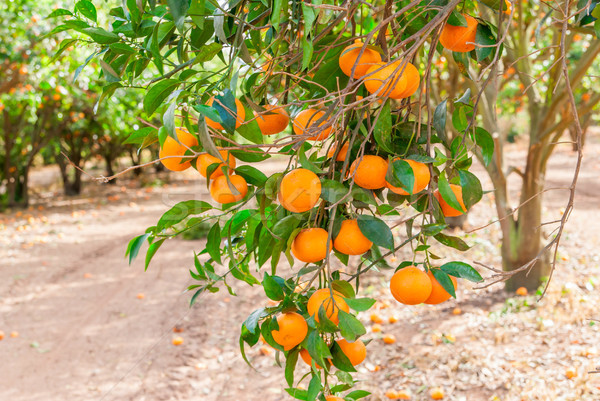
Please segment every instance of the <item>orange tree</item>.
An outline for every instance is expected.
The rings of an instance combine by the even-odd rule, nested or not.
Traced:
[[[452,54],[463,73],[468,65],[495,66],[506,50],[503,45],[510,2],[408,1],[327,2],[317,1],[232,1],[226,4],[203,0],[130,1],[109,11],[109,23],[98,22],[98,11],[91,1],[80,0],[73,10],[58,9],[50,16],[62,20],[54,30],[75,32],[65,43],[89,44],[106,80],[100,99],[107,100],[118,90],[144,91],[143,108],[147,118],[160,117],[160,128],[149,126],[134,132],[127,141],[159,149],[160,162],[173,172],[193,168],[207,178],[212,203],[193,199],[176,204],[142,235],[131,240],[126,252],[131,262],[147,243],[146,268],[165,241],[201,223],[212,222],[205,247],[196,253],[190,274],[198,283],[190,287],[192,304],[203,292],[217,292],[222,285],[233,294],[231,279],[262,286],[274,306],[256,309],[241,326],[240,349],[257,344],[260,337],[284,355],[288,393],[299,400],[360,399],[369,393],[354,389],[351,373],[367,354],[360,339],[366,330],[354,314],[369,309],[376,300],[356,296],[362,275],[375,268],[389,267],[386,257],[407,246],[410,257],[398,264],[390,285],[391,294],[403,304],[440,303],[455,295],[458,278],[481,282],[480,274],[465,261],[439,262],[435,247],[447,246],[463,251],[469,247],[462,239],[445,234],[445,217],[462,215],[483,197],[479,179],[469,171],[475,154],[489,167],[494,159],[494,140],[480,114],[481,91],[466,90],[435,105],[431,100],[431,77],[445,67],[432,65],[438,53]],[[261,171],[259,163],[274,156],[287,162],[280,172],[267,176]],[[310,367],[309,373],[296,380],[298,356]],[[282,257],[292,265],[299,260],[303,267],[293,271],[283,268]],[[405,235],[394,237],[391,227],[403,226]],[[305,390],[296,386],[306,379]]]

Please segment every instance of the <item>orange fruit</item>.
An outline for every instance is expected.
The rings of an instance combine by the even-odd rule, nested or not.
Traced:
[[[427,274],[423,271],[415,266],[408,266],[397,271],[392,277],[390,283],[390,289],[392,294],[397,301],[409,305],[415,305],[425,302],[429,297],[432,291],[432,283]]]
[[[387,64],[383,62],[375,64],[368,70],[364,81],[365,87],[370,93],[377,93],[377,96],[395,99],[401,99],[409,97],[415,93],[419,86],[420,82],[420,75],[416,67],[410,63],[400,60]],[[380,92],[380,87],[385,86]]]
[[[273,135],[281,132],[285,130],[289,123],[290,118],[286,111],[281,107],[270,105],[265,105],[264,107],[266,111],[265,113],[259,115],[256,119],[260,130],[263,135]]]
[[[572,379],[576,377],[577,375],[577,371],[575,368],[571,367],[566,370],[565,375],[568,379]]]
[[[398,392],[397,393],[397,399],[406,400],[410,400],[411,398],[411,396],[409,392],[403,390]]]
[[[439,304],[448,300],[451,296],[441,285],[433,275],[431,271],[428,271],[427,274],[432,284],[432,288],[430,296],[426,299],[425,303],[434,305]],[[457,285],[457,280],[454,276],[449,276],[451,279],[456,291]]]
[[[455,26],[446,23],[443,28],[440,35],[439,40],[442,46],[450,51],[459,52],[469,52],[475,49],[475,42],[478,23],[476,19],[468,15],[462,14],[467,23],[467,27]]]
[[[386,186],[386,182],[385,178],[388,167],[388,162],[380,156],[372,155],[363,155],[363,157],[358,159],[353,162],[349,170],[348,175],[353,178],[354,182],[359,186],[366,189],[379,189]]]
[[[398,322],[398,318],[395,316],[390,316],[388,320],[388,321],[390,324],[394,324],[394,323]]]
[[[442,400],[444,397],[444,393],[442,389],[438,387],[431,389],[430,394],[431,398],[434,400]]]
[[[370,315],[370,318],[371,322],[376,323],[382,323],[383,321],[383,319],[378,314],[374,313]]]
[[[528,291],[527,288],[523,287],[519,287],[516,291],[516,295],[522,296],[526,296],[528,295]]]
[[[3,331],[0,331],[0,340],[3,340],[5,335]]]
[[[383,336],[383,340],[385,344],[394,344],[396,341],[396,339],[394,335],[390,334]]]
[[[413,187],[412,194],[415,194],[425,189],[429,184],[431,176],[428,166],[426,164],[407,159],[404,160],[410,165],[413,171],[414,179],[414,183]],[[409,193],[400,187],[396,187],[390,184],[386,180],[386,186],[393,192],[402,195],[409,195]]]
[[[142,293],[138,293],[136,296],[137,299],[141,299],[140,300],[145,298],[145,295]]]
[[[343,398],[331,395],[329,395],[325,397],[326,401],[346,401]]]
[[[287,210],[295,213],[299,213],[307,211],[314,207],[318,201],[321,193],[321,183],[318,176],[310,170],[299,168],[287,173],[281,181],[278,196],[281,205]]]
[[[511,14],[512,8],[512,3],[508,0],[504,0],[506,8],[503,12],[504,14],[509,15]]]
[[[308,228],[300,231],[294,239],[292,243],[291,250],[292,254],[299,260],[306,263],[314,263],[325,259],[327,252],[327,244],[328,232],[321,228]]]
[[[357,220],[344,220],[341,224],[340,230],[333,243],[335,249],[340,252],[347,255],[360,255],[368,251],[372,246],[372,242],[364,236],[364,235],[360,230]]]
[[[457,210],[450,206],[442,197],[438,189],[434,193],[435,198],[437,199],[440,205],[442,212],[445,217],[455,217],[463,214],[467,211],[463,201],[462,192],[462,187],[454,184],[450,184],[450,187],[456,198],[459,204],[462,208],[462,211]]]
[[[300,314],[293,312],[281,314],[277,318],[277,322],[279,326],[279,330],[273,330],[271,333],[275,342],[283,346],[286,352],[302,342],[308,333],[308,325],[304,318]]]
[[[366,346],[361,340],[357,340],[353,342],[349,342],[344,339],[340,339],[336,341],[339,346],[344,354],[349,360],[352,365],[355,366],[361,363],[365,360],[366,356]]]
[[[355,78],[360,78],[366,74],[369,69],[373,64],[381,62],[382,60],[380,53],[375,50],[365,47],[361,56],[361,51],[364,45],[361,41],[357,40],[353,44],[344,48],[339,58],[339,65],[345,75],[350,76],[354,67],[354,73],[352,76]]]
[[[217,202],[223,204],[237,202],[243,199],[246,195],[248,191],[248,186],[246,181],[243,177],[238,175],[224,176],[222,175],[213,180],[210,185],[210,193],[212,198]],[[233,187],[235,187],[239,193],[238,194],[234,194],[229,186],[228,179],[229,179]]]
[[[455,315],[460,315],[462,312],[463,311],[459,308],[457,307],[453,309],[452,314]]]
[[[185,170],[191,166],[191,159],[189,158],[184,163],[182,157],[174,157],[177,156],[184,156],[188,149],[199,144],[198,143],[197,137],[184,130],[180,129],[176,129],[177,142],[173,137],[167,136],[159,152],[159,158],[168,157],[160,162],[168,169],[172,171],[181,171]]]
[[[372,328],[371,329],[373,333],[377,333],[382,331],[382,326],[379,324],[373,324]]]
[[[225,169],[225,163],[219,159],[207,153],[202,153],[204,154],[199,155],[196,162],[196,167],[199,172],[203,177],[207,177],[207,173],[208,167],[215,163],[219,163],[219,166],[215,169],[214,169],[209,178],[209,180],[224,175]],[[232,170],[236,167],[236,159],[227,151],[223,150],[219,150],[222,159],[226,162],[229,167],[228,173],[231,174]]]
[[[327,318],[335,324],[339,324],[338,312],[340,309],[346,312],[349,312],[349,308],[343,298],[342,294],[334,290],[332,295],[332,291],[328,288],[323,288],[314,292],[309,299],[307,305],[307,310],[309,315],[314,317],[317,322],[319,322],[319,316],[317,315],[322,304],[327,317]]]
[[[389,399],[398,399],[397,392],[393,390],[388,390],[387,392],[386,390],[385,396]]]
[[[299,354],[302,359],[307,365],[312,366],[312,359],[309,353],[306,349],[302,349]],[[322,367],[315,363],[315,367],[318,369],[322,369]]]
[[[172,344],[176,346],[183,344],[184,340],[182,337],[178,336],[172,339]]]
[[[338,161],[343,162],[346,158],[349,147],[349,143],[347,142],[342,145],[342,146],[335,160]],[[333,158],[334,155],[337,148],[337,146],[335,145],[331,147],[332,148],[328,151],[327,156],[329,158]]]
[[[303,135],[314,134],[306,139],[311,140],[323,140],[329,136],[333,130],[332,125],[322,129],[317,129],[330,123],[327,119],[315,126],[316,122],[324,116],[326,112],[313,109],[305,109],[296,116],[293,121],[293,130],[296,135]]]
[[[235,112],[226,108],[224,105],[222,105],[226,110],[229,113],[233,116],[235,116],[236,122],[235,129],[239,128],[244,121],[245,117],[245,110],[241,102],[237,99],[235,99],[236,108]],[[205,121],[208,126],[216,130],[222,130],[224,129],[222,125],[212,120],[205,116]],[[214,101],[214,97],[211,97],[206,104],[208,106],[212,106]]]

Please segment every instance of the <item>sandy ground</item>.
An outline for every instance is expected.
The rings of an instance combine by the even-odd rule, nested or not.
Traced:
[[[51,400],[252,400],[271,401],[288,400],[282,369],[276,366],[275,353],[266,347],[247,350],[255,371],[244,363],[238,351],[239,327],[248,314],[268,301],[260,289],[233,283],[238,296],[232,297],[226,291],[202,296],[193,308],[189,307],[190,294],[183,291],[192,281],[188,273],[194,251],[203,249],[203,241],[172,240],[163,246],[146,273],[141,258],[129,266],[124,256],[127,241],[154,223],[169,206],[182,199],[206,199],[206,185],[192,172],[161,180],[146,177],[143,183],[125,180],[112,187],[89,184],[81,197],[66,199],[51,191],[56,175],[52,169],[37,170],[33,178],[39,186],[38,203],[28,210],[0,213],[0,330],[5,333],[0,345],[0,400],[24,401]],[[379,300],[375,309],[360,316],[367,323],[374,312],[385,320],[382,333],[369,332],[368,360],[359,368],[359,387],[374,393],[368,400],[382,400],[387,389],[406,390],[414,400],[428,400],[430,387],[443,387],[447,400],[600,400],[600,374],[587,373],[600,364],[599,328],[591,319],[598,318],[600,266],[598,203],[600,196],[600,137],[590,137],[574,210],[560,249],[558,270],[545,298],[538,302],[536,296],[520,297],[504,293],[500,285],[482,291],[462,282],[458,299],[436,307],[425,306],[407,307],[395,303],[385,287],[391,272],[372,274],[364,283],[362,292]],[[473,248],[463,256],[441,248],[437,253],[446,258],[476,260],[498,266],[498,228],[494,225],[466,237]],[[574,154],[566,148],[557,150],[548,174],[548,187],[564,187],[569,183]],[[492,203],[487,197],[470,212],[468,227],[479,227],[494,219]],[[552,191],[547,194],[547,220],[554,220],[566,202],[566,191]],[[383,345],[382,334],[394,334],[398,341],[392,345]],[[509,158],[516,163],[524,153],[515,146]],[[177,347],[170,343],[175,336],[182,336],[185,342]],[[569,368],[577,372],[571,381],[565,377]],[[386,323],[390,315],[399,318],[398,324]],[[278,165],[271,163],[264,168],[273,171]],[[281,272],[290,271],[288,264],[280,266]],[[457,306],[461,314],[452,313]]]

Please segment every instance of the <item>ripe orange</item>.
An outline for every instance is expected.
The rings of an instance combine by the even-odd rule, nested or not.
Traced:
[[[457,307],[453,309],[452,314],[455,315],[460,315],[462,312],[463,311],[459,308]]]
[[[360,230],[357,220],[344,220],[341,224],[340,230],[337,236],[334,240],[334,248],[341,253],[348,255],[360,255],[368,251],[372,246],[372,242],[367,238],[364,235]]]
[[[344,339],[340,339],[336,341],[339,346],[344,354],[349,360],[352,365],[355,366],[361,363],[365,360],[366,356],[366,346],[361,340],[357,340],[353,342],[349,342]]]
[[[325,397],[326,399],[326,401],[346,401],[343,398],[331,395],[329,395]]]
[[[349,147],[349,143],[347,142],[342,145],[342,146],[335,160],[338,161],[343,162],[346,158]],[[327,155],[328,158],[332,158],[334,155],[337,148],[334,144],[328,152]]]
[[[235,128],[239,128],[244,121],[245,117],[245,110],[241,102],[237,99],[235,99],[236,109],[235,111],[227,109],[225,110],[233,116],[235,116],[236,122]],[[224,129],[222,125],[212,120],[205,116],[205,121],[208,126],[216,130],[222,130]],[[206,104],[208,106],[212,106],[215,97],[211,97]],[[223,105],[224,109],[226,107]]]
[[[282,206],[287,210],[296,213],[301,213],[311,209],[318,202],[321,192],[321,183],[318,176],[310,170],[299,168],[288,172],[283,178],[280,184],[280,189],[278,194],[278,198]]]
[[[409,393],[405,391],[401,391],[389,390],[385,393],[385,395],[388,399],[392,399],[396,400],[397,399],[408,400],[412,399]]]
[[[342,294],[334,290],[332,295],[332,291],[328,288],[323,288],[314,292],[309,299],[307,305],[307,310],[309,315],[314,317],[317,322],[319,322],[319,316],[317,315],[322,304],[327,317],[327,318],[335,324],[339,323],[338,313],[339,309],[349,313],[349,308],[343,298]]]
[[[183,344],[184,340],[182,337],[178,336],[172,339],[172,344],[176,346]]]
[[[386,335],[383,338],[384,343],[389,345],[390,344],[394,344],[396,341],[396,339],[394,335],[390,334]]]
[[[371,329],[373,333],[377,333],[382,331],[382,326],[379,324],[373,324],[372,328]]]
[[[388,167],[388,162],[380,156],[372,155],[364,155],[363,157],[358,159],[353,162],[349,170],[348,175],[353,178],[356,185],[366,189],[379,189],[386,186],[386,182],[385,178]]]
[[[380,53],[375,50],[369,48],[365,48],[361,56],[361,51],[364,45],[361,41],[357,40],[353,44],[345,48],[342,52],[339,58],[339,65],[345,75],[350,76],[354,67],[354,71],[353,78],[360,78],[366,74],[368,70],[373,64],[381,62],[382,60]]]
[[[413,187],[412,194],[415,194],[425,189],[429,184],[431,176],[428,166],[426,164],[407,159],[404,160],[410,165],[413,171],[414,179],[414,183]],[[386,186],[393,192],[402,195],[409,195],[409,193],[400,187],[396,187],[390,184],[386,180]]]
[[[448,300],[451,296],[441,285],[433,275],[431,271],[428,271],[427,274],[432,284],[432,288],[430,296],[426,299],[425,303],[434,305],[439,304]],[[450,277],[456,291],[457,285],[457,279],[451,275]]]
[[[223,204],[237,202],[243,199],[246,195],[248,191],[248,186],[246,181],[242,176],[236,175],[227,176],[222,175],[213,180],[210,185],[210,193],[212,198],[217,202]],[[228,184],[228,178],[234,188],[236,188],[239,194],[234,194]]]
[[[327,252],[327,244],[328,232],[321,228],[310,228],[308,229],[304,229],[297,234],[293,241],[291,248],[292,254],[299,260],[306,263],[314,263],[325,259]]]
[[[442,400],[444,397],[444,392],[441,388],[437,387],[432,389],[431,388],[430,395],[433,400]]]
[[[283,346],[286,352],[302,342],[308,333],[308,325],[304,318],[300,314],[293,312],[285,313],[277,317],[277,322],[279,326],[279,330],[273,330],[271,333],[275,342]]]
[[[315,127],[316,122],[324,116],[326,112],[308,108],[302,111],[293,119],[293,130],[296,135],[305,135],[314,134],[306,139],[311,140],[323,140],[329,136],[333,130],[332,126],[320,129],[319,128],[329,123],[328,119],[326,119]]]
[[[442,212],[445,217],[453,217],[461,215],[466,212],[466,208],[463,201],[462,192],[462,187],[454,184],[450,184],[450,187],[454,194],[459,204],[462,208],[462,211],[457,210],[450,206],[442,197],[438,189],[434,193],[435,198],[437,199],[440,205]]]
[[[571,367],[566,370],[565,375],[568,379],[572,379],[576,377],[577,375],[577,371],[575,368]]]
[[[302,349],[299,354],[302,359],[307,365],[312,366],[312,359],[309,353],[306,349]],[[315,367],[318,369],[322,369],[322,367],[315,363]]]
[[[523,287],[519,287],[516,291],[516,295],[522,296],[526,296],[528,295],[528,291],[527,288]]]
[[[191,166],[191,160],[189,157],[186,162],[182,162],[183,157],[173,157],[176,156],[183,156],[189,150],[187,149],[198,145],[198,140],[195,136],[184,130],[176,129],[177,138],[179,142],[177,142],[174,138],[167,136],[159,152],[159,158],[169,157],[160,161],[167,169],[174,171],[181,171],[185,170]]]
[[[506,7],[506,8],[503,12],[504,14],[509,15],[511,14],[512,8],[512,3],[508,0],[504,0]]]
[[[290,119],[288,113],[281,107],[270,105],[265,105],[264,107],[267,111],[256,118],[260,130],[263,135],[273,135],[279,133],[283,131],[287,128]]]
[[[3,331],[0,331],[0,341],[3,340],[5,335]]]
[[[136,296],[136,298],[141,300],[145,298],[145,295],[142,293],[138,293]]]
[[[10,337],[13,338],[17,338],[19,335],[20,334],[16,331],[12,331],[10,334]]]
[[[227,151],[223,150],[219,150],[222,159],[226,162],[229,167],[228,171],[225,167],[225,163],[213,156],[207,153],[204,153],[198,156],[196,163],[196,167],[199,172],[203,177],[207,177],[207,173],[208,167],[215,163],[219,163],[219,165],[211,174],[209,179],[215,179],[216,177],[224,175],[226,169],[230,175],[236,166],[236,159]]]
[[[432,283],[426,273],[415,266],[408,266],[397,271],[390,280],[390,289],[392,294],[396,300],[404,304],[411,305],[419,304],[425,302],[429,297],[432,291]]]
[[[445,24],[440,35],[439,41],[443,47],[451,51],[458,52],[469,52],[475,49],[475,42],[478,23],[476,19],[470,16],[463,14],[464,18],[466,19],[467,25],[466,27],[448,25],[448,23]]]
[[[394,323],[398,322],[399,319],[395,316],[393,315],[389,317],[388,321],[390,324],[394,324]]]
[[[420,82],[420,75],[416,67],[410,63],[399,60],[389,64],[381,62],[374,65],[368,70],[364,81],[365,87],[370,93],[377,93],[377,96],[395,99],[401,99],[409,97],[415,93],[419,86]],[[385,87],[379,92],[380,88],[385,85]]]

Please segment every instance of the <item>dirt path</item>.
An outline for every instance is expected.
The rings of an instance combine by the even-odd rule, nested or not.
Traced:
[[[179,400],[228,401],[249,400],[272,401],[287,400],[282,369],[276,366],[274,353],[258,346],[247,352],[257,370],[250,369],[242,360],[237,345],[240,324],[251,311],[267,302],[260,289],[235,284],[236,298],[224,291],[202,297],[192,309],[188,305],[190,294],[181,292],[192,282],[187,271],[192,261],[192,251],[204,248],[201,241],[174,240],[165,244],[146,273],[141,258],[129,266],[123,256],[127,241],[155,222],[171,203],[205,193],[202,181],[181,181],[149,191],[124,182],[126,187],[95,187],[79,199],[67,200],[54,196],[46,198],[45,208],[0,215],[0,328],[6,335],[0,343],[0,400]],[[506,299],[499,287],[477,292],[462,282],[459,300],[437,307],[404,308],[392,301],[385,287],[388,274],[371,276],[364,284],[363,292],[381,300],[375,312],[386,319],[394,314],[401,323],[384,325],[384,333],[395,334],[398,343],[384,347],[381,333],[370,333],[369,357],[359,370],[360,387],[374,392],[370,400],[381,400],[386,389],[409,390],[415,400],[427,400],[430,386],[443,386],[449,400],[550,400],[597,401],[600,397],[600,377],[585,373],[600,363],[597,326],[588,320],[598,316],[600,273],[598,201],[600,197],[600,139],[592,136],[586,146],[587,156],[576,206],[560,252],[561,263],[547,297],[533,308],[534,297]],[[498,264],[498,229],[493,225],[468,241],[474,245],[466,259]],[[568,183],[573,154],[566,149],[553,158],[548,186],[563,186]],[[473,228],[494,219],[489,199],[484,199],[468,218]],[[547,195],[550,220],[564,204],[565,193],[551,192]],[[565,379],[565,370],[572,367],[579,373],[573,381]],[[176,348],[170,342],[175,335],[184,337],[184,344]],[[439,250],[442,257],[458,257],[450,252]],[[519,149],[511,153],[511,160],[519,160]],[[463,310],[458,316],[451,313],[456,305]],[[180,327],[184,332],[175,334],[172,327]],[[20,333],[15,339],[8,335],[13,331]],[[370,312],[360,318],[369,321]]]

